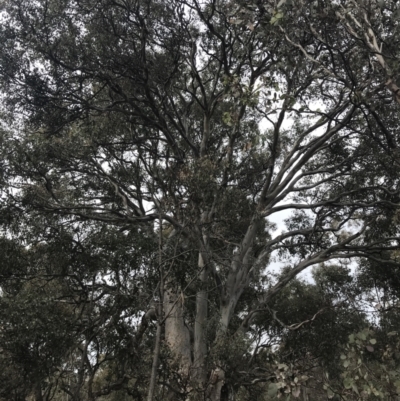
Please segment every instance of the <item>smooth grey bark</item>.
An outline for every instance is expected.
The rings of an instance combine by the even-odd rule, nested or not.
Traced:
[[[210,382],[211,383],[208,400],[212,401],[220,401],[222,388],[225,382],[225,372],[222,368],[218,367],[213,370],[213,371],[211,375]]]
[[[174,362],[178,365],[180,375],[188,378],[192,364],[190,340],[190,333],[184,322],[184,293],[173,287],[173,282],[166,283],[166,289],[164,293],[165,338],[165,340],[171,351]]]
[[[199,269],[201,269],[200,280],[201,289],[196,293],[196,314],[194,328],[194,350],[193,373],[196,383],[200,390],[204,389],[206,381],[206,375],[207,375],[205,363],[207,352],[206,330],[208,315],[208,293],[206,287],[208,278],[208,274],[202,254],[200,252],[199,257]]]
[[[201,237],[200,246],[200,250],[198,258],[199,283],[200,287],[196,294],[196,311],[194,327],[194,350],[193,373],[194,381],[198,391],[202,392],[206,389],[207,372],[206,367],[207,345],[207,340],[206,336],[207,332],[208,310],[208,292],[207,287],[209,275],[209,270],[206,261],[206,252],[208,245],[208,239],[206,234],[201,229],[197,229]],[[205,116],[204,123],[203,153],[205,152],[206,146],[207,136],[209,133],[209,120]],[[207,222],[211,213],[203,212],[201,216],[201,222],[202,226]]]
[[[162,306],[161,302],[158,303],[157,318],[157,326],[152,366],[150,380],[148,392],[147,401],[153,401],[156,386],[157,374],[157,370],[159,363],[159,359],[161,347],[162,321]],[[158,252],[159,272],[160,276],[159,297],[161,301],[163,295],[164,291],[164,273],[162,255],[163,238],[162,235],[162,220],[160,215],[159,224],[159,247]]]

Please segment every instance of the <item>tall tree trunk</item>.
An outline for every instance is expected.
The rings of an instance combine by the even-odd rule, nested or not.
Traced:
[[[173,356],[174,361],[179,367],[179,372],[182,376],[188,378],[192,364],[190,341],[190,336],[189,331],[184,322],[184,296],[182,292],[179,292],[173,287],[171,282],[166,285],[166,290],[164,293],[165,338],[165,340],[169,347]]]
[[[217,342],[225,341],[228,328],[238,302],[244,290],[248,284],[251,267],[251,260],[250,256],[252,252],[252,248],[255,237],[260,227],[260,220],[256,215],[251,222],[243,239],[238,253],[234,255],[231,265],[231,270],[228,276],[227,282],[222,296],[220,310],[220,326],[217,335]],[[213,370],[211,377],[210,397],[210,401],[222,401],[221,392],[225,382],[225,373],[224,368],[220,366]]]
[[[196,295],[196,313],[194,329],[194,354],[193,373],[196,385],[200,391],[204,391],[207,379],[206,362],[207,349],[206,330],[208,315],[208,293],[206,288],[208,277],[208,271],[205,265],[201,252],[199,255],[200,283],[200,289]]]
[[[152,367],[150,381],[148,394],[147,399],[147,401],[153,401],[154,394],[155,390],[157,375],[157,371],[159,360],[160,351],[161,345],[161,335],[162,327],[159,321],[157,323],[157,329],[156,333],[155,346],[154,350]]]
[[[159,244],[158,254],[159,270],[160,280],[159,293],[160,301],[157,307],[157,326],[153,359],[151,374],[148,393],[147,401],[153,401],[157,377],[157,370],[159,362],[159,358],[161,346],[162,323],[163,313],[163,307],[161,301],[164,294],[164,279],[165,281],[164,272],[162,254],[163,241],[162,226],[162,219],[160,214],[159,221]]]

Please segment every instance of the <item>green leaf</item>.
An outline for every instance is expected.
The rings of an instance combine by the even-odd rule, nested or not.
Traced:
[[[367,337],[366,336],[365,332],[359,332],[361,333],[357,333],[357,337],[362,340],[365,341]]]
[[[343,382],[344,386],[346,389],[350,389],[353,385],[354,382],[352,378],[346,377]]]
[[[327,390],[327,395],[328,399],[332,399],[335,395],[335,393],[331,390],[332,389],[328,387]]]
[[[231,126],[233,125],[232,120],[232,118],[231,113],[227,112],[224,112],[222,118],[222,120],[226,125]]]
[[[277,387],[276,383],[270,383],[268,387],[268,397],[273,398],[275,398],[277,394],[278,390],[278,385]]]
[[[277,25],[279,22],[283,17],[284,16],[282,12],[278,11],[278,12],[274,14],[271,18],[270,23],[272,25]]]
[[[359,394],[359,391],[357,386],[355,386],[357,385],[353,383],[352,386],[353,391],[357,394]]]
[[[277,19],[275,18],[277,17],[272,17],[270,21],[271,26],[272,25],[276,25],[277,24],[279,20]]]
[[[377,340],[376,342],[376,339],[370,339],[370,343],[372,344],[376,344]]]

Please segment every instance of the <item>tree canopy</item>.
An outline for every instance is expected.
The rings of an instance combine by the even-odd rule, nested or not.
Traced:
[[[72,400],[122,399],[219,400],[272,399],[283,392],[296,398],[306,386],[323,387],[328,396],[352,399],[396,395],[396,372],[382,385],[383,369],[397,372],[395,353],[399,346],[390,333],[397,332],[398,252],[400,235],[398,222],[399,196],[399,25],[400,7],[396,1],[324,1],[132,0],[4,0],[1,5],[0,86],[3,100],[0,140],[1,225],[2,235],[0,338],[4,379],[10,383],[0,394],[4,399],[60,399],[64,395]],[[312,282],[303,282],[298,275],[313,270]],[[362,379],[353,377],[356,369],[363,373]],[[369,382],[365,371],[376,372]],[[379,305],[372,312],[364,305]]]

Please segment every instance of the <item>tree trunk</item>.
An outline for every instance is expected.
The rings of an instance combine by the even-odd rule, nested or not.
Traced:
[[[190,336],[189,331],[184,322],[184,317],[183,313],[184,309],[184,296],[182,292],[179,293],[168,285],[164,295],[164,305],[165,327],[165,340],[171,351],[174,363],[178,365],[178,370],[180,375],[185,378],[189,377],[190,370],[192,365],[190,342]]]
[[[201,287],[196,296],[196,315],[194,329],[194,355],[193,372],[194,380],[199,390],[204,392],[207,378],[207,374],[205,362],[207,352],[206,329],[208,314],[208,293],[206,287],[208,276],[208,272],[205,266],[204,260],[200,252],[199,257],[199,268],[201,269],[200,278],[200,283]]]
[[[155,346],[154,350],[152,367],[150,381],[148,394],[147,399],[147,401],[153,401],[154,394],[157,377],[157,370],[159,362],[159,358],[161,345],[161,335],[162,327],[158,321],[157,323],[157,329],[156,333]]]
[[[223,386],[225,382],[225,372],[222,368],[216,367],[218,368],[214,369],[211,375],[210,380],[211,385],[210,386],[209,391],[209,395],[208,399],[211,401],[220,401],[221,399],[221,391]]]

